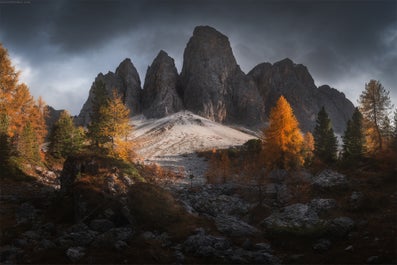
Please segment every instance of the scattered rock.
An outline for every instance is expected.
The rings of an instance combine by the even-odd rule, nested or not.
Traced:
[[[56,248],[56,244],[53,242],[49,240],[45,239],[42,239],[44,240],[40,241],[39,246],[39,248],[44,249],[51,249]]]
[[[242,247],[244,250],[251,250],[253,249],[253,245],[250,239],[248,238],[243,242]]]
[[[7,245],[0,247],[0,262],[4,264],[15,264],[16,262],[17,256],[23,253],[23,250],[19,248],[13,246]]]
[[[109,220],[105,219],[95,219],[90,222],[90,228],[95,231],[101,232],[105,232],[109,230],[114,227],[114,223]]]
[[[202,256],[206,257],[211,256],[216,256],[217,250],[227,250],[230,246],[230,242],[226,238],[222,237],[217,237],[210,235],[206,235],[204,230],[199,230],[197,234],[191,236],[185,241],[183,245],[183,249],[187,252],[192,253],[196,256]]]
[[[291,255],[289,258],[289,260],[291,263],[295,263],[300,261],[304,256],[304,254],[293,254],[295,255]]]
[[[311,208],[319,214],[325,213],[331,209],[335,208],[337,204],[336,205],[336,200],[332,199],[313,199],[309,204]]]
[[[219,215],[215,218],[215,222],[218,230],[224,234],[227,235],[234,237],[245,236],[251,236],[259,232],[256,228],[242,221],[235,218],[235,217],[224,215]]]
[[[145,231],[142,235],[145,240],[151,240],[156,238],[155,234],[149,231]]]
[[[363,199],[364,197],[362,193],[361,192],[353,191],[349,199],[349,203],[351,208],[354,210],[358,209],[363,206]]]
[[[17,224],[20,224],[31,223],[36,220],[38,211],[34,206],[29,203],[23,203],[16,211],[16,218]]]
[[[270,252],[272,252],[272,250],[270,244],[266,243],[257,243],[256,245],[255,243],[254,249],[259,250]]]
[[[287,185],[283,184],[269,183],[271,184],[266,185],[265,194],[272,199],[278,204],[284,205],[290,201],[293,196],[289,189],[288,189]]]
[[[282,233],[289,233],[301,235],[302,234],[310,234],[319,232],[318,230],[324,228],[324,221],[319,218],[316,212],[312,208],[305,204],[298,203],[298,204],[289,205],[281,209],[281,211],[274,213],[264,220],[262,223],[269,232]]]
[[[28,239],[33,240],[37,240],[41,238],[41,235],[37,232],[39,231],[29,230],[25,232],[24,231],[23,236],[26,237]]]
[[[93,242],[92,243],[93,246],[98,247],[114,247],[117,241],[127,241],[131,239],[134,233],[133,229],[128,227],[121,227],[119,228],[113,228],[97,236]]]
[[[218,215],[227,215],[231,216],[240,217],[245,216],[249,211],[249,209],[253,206],[236,196],[232,196],[232,187],[225,186],[227,187],[223,187],[208,185],[206,185],[201,187],[198,191],[194,192],[185,189],[180,191],[178,195],[180,201],[182,201],[182,204],[187,205],[185,208],[190,209],[191,212],[205,215],[209,215],[215,217]],[[225,193],[229,193],[231,195],[226,195]]]
[[[29,244],[27,239],[25,238],[18,238],[13,241],[13,245],[17,246],[18,247],[25,247],[29,245],[27,244]]]
[[[353,247],[354,246],[350,245],[348,246],[343,250],[348,251],[352,251],[353,249]]]
[[[312,247],[314,251],[319,252],[324,252],[328,250],[329,250],[330,246],[331,246],[331,242],[327,239],[321,239],[315,243]]]
[[[185,259],[185,257],[183,253],[179,250],[175,250],[174,255],[176,259],[176,263],[179,264],[180,264],[184,263]]]
[[[120,250],[126,248],[128,246],[126,242],[121,240],[119,240],[114,244],[114,248],[118,250]]]
[[[75,262],[79,260],[83,257],[84,257],[85,253],[85,248],[81,247],[70,247],[72,248],[68,248],[66,252],[67,257],[73,262]]]
[[[346,236],[354,227],[355,225],[354,221],[352,219],[348,217],[339,217],[332,220],[331,221],[328,227],[328,231],[331,236],[342,237]]]
[[[368,258],[366,262],[368,264],[378,264],[379,262],[379,256],[372,256],[368,257]]]
[[[314,177],[312,181],[312,185],[319,188],[327,188],[325,189],[332,188],[336,188],[334,187],[342,188],[346,187],[347,184],[348,186],[348,181],[345,175],[339,173],[331,170],[330,169],[326,169],[321,172]]]

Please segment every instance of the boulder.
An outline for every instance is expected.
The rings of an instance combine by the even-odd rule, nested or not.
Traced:
[[[329,169],[327,169],[314,176],[312,180],[312,185],[315,187],[323,189],[336,188],[344,188],[349,184],[348,180],[345,175],[339,173]]]
[[[335,199],[328,199],[316,198],[312,200],[311,201],[309,205],[311,208],[319,214],[325,213],[334,208],[337,206],[336,201]]]
[[[100,232],[105,232],[109,230],[114,227],[114,223],[109,220],[105,219],[95,219],[90,222],[90,228],[95,231]]]
[[[85,256],[85,248],[81,247],[71,247],[66,250],[66,254],[69,259],[73,262],[77,262],[79,260],[83,257]]]
[[[229,236],[236,237],[251,236],[259,232],[259,230],[252,226],[234,217],[226,215],[218,215],[215,219],[215,223],[218,230],[224,234]]]
[[[330,246],[331,246],[331,242],[327,239],[321,239],[314,243],[312,247],[315,252],[319,252],[321,253],[326,251],[329,250]]]
[[[325,222],[319,218],[317,212],[313,210],[310,206],[305,204],[298,203],[296,204],[290,205],[283,208],[279,211],[272,214],[262,222],[262,224],[268,232],[275,233],[288,233],[302,235],[307,235],[320,232],[324,229]]]
[[[331,221],[328,227],[328,231],[330,235],[337,237],[344,237],[354,228],[355,224],[355,223],[351,218],[347,217],[337,217]]]
[[[125,242],[131,239],[134,234],[134,230],[132,228],[128,227],[122,227],[118,228],[113,228],[101,234],[96,237],[92,244],[95,247],[111,247],[118,248],[116,247],[120,244],[117,244],[118,241],[123,241]]]
[[[214,256],[218,256],[216,255],[223,256],[219,251],[224,251],[230,248],[230,242],[226,238],[222,237],[216,237],[211,235],[207,235],[203,229],[200,229],[196,234],[189,237],[187,239],[184,243],[183,246],[184,251],[191,253],[196,256],[201,256],[205,257]]]

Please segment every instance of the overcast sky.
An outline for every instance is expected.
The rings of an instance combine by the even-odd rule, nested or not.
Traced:
[[[165,0],[149,1],[70,1],[54,0],[48,1],[0,0],[0,41],[8,50],[15,66],[22,71],[21,79],[27,83],[34,97],[41,95],[48,104],[58,109],[68,109],[74,114],[78,114],[88,95],[89,88],[99,72],[113,71],[124,58],[130,58],[137,69],[143,84],[147,67],[162,48],[174,59],[179,72],[181,71],[183,51],[196,25],[210,25],[229,37],[234,54],[243,71],[247,73],[256,65],[262,62],[275,62],[287,57],[307,66],[317,85],[327,84],[343,92],[356,106],[358,97],[369,79],[378,79],[391,94],[393,103],[397,106],[397,1],[358,1],[303,1],[223,0],[203,1],[191,0],[169,1]]]

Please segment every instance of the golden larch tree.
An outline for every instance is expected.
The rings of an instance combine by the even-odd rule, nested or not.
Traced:
[[[312,162],[314,157],[315,143],[314,137],[313,137],[312,133],[308,132],[307,131],[304,135],[303,146],[302,151],[304,159],[305,165],[310,165]]]
[[[17,151],[18,155],[33,160],[40,160],[37,156],[39,147],[43,142],[47,132],[45,123],[46,111],[45,103],[41,98],[36,102],[30,93],[28,87],[24,84],[19,82],[19,74],[12,65],[6,49],[0,43],[0,117],[4,128],[2,128],[8,138],[10,143],[10,147],[13,151]]]
[[[103,135],[99,137],[103,138],[108,139],[108,145],[110,142],[110,153],[122,159],[126,160],[130,160],[134,157],[133,146],[133,142],[127,138],[131,132],[133,128],[130,122],[129,115],[130,111],[124,104],[121,97],[114,88],[112,93],[112,96],[107,99],[105,106],[102,106],[99,111],[101,119],[100,124],[101,131],[99,132]]]
[[[265,161],[265,165],[269,170],[274,168],[295,169],[301,166],[304,161],[302,153],[303,137],[300,131],[298,122],[288,101],[282,96],[278,100],[275,107],[271,111],[269,119],[269,127],[264,130],[263,141],[263,148]]]

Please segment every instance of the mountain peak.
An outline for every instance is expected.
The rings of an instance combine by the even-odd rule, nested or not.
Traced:
[[[276,65],[285,65],[292,66],[296,65],[291,59],[287,57],[287,58],[281,60],[273,64]]]
[[[206,25],[207,26],[199,26],[195,27],[195,28],[193,32],[193,36],[211,36],[209,35],[217,36],[221,36],[227,38],[225,35],[218,31],[214,28]]]
[[[183,92],[183,97],[184,103],[187,109],[202,116],[218,122],[229,122],[252,125],[261,123],[263,105],[259,98],[259,95],[255,87],[248,79],[238,66],[232,51],[231,46],[227,37],[213,28],[208,26],[199,26],[194,29],[193,35],[190,39],[184,51],[184,58],[181,76],[181,85]]]
[[[177,92],[177,85],[179,78],[176,67],[175,66],[174,59],[169,56],[165,51],[161,50],[148,68],[145,79],[142,97],[143,112],[146,117],[151,118],[160,118],[181,110],[183,107],[182,101]]]

